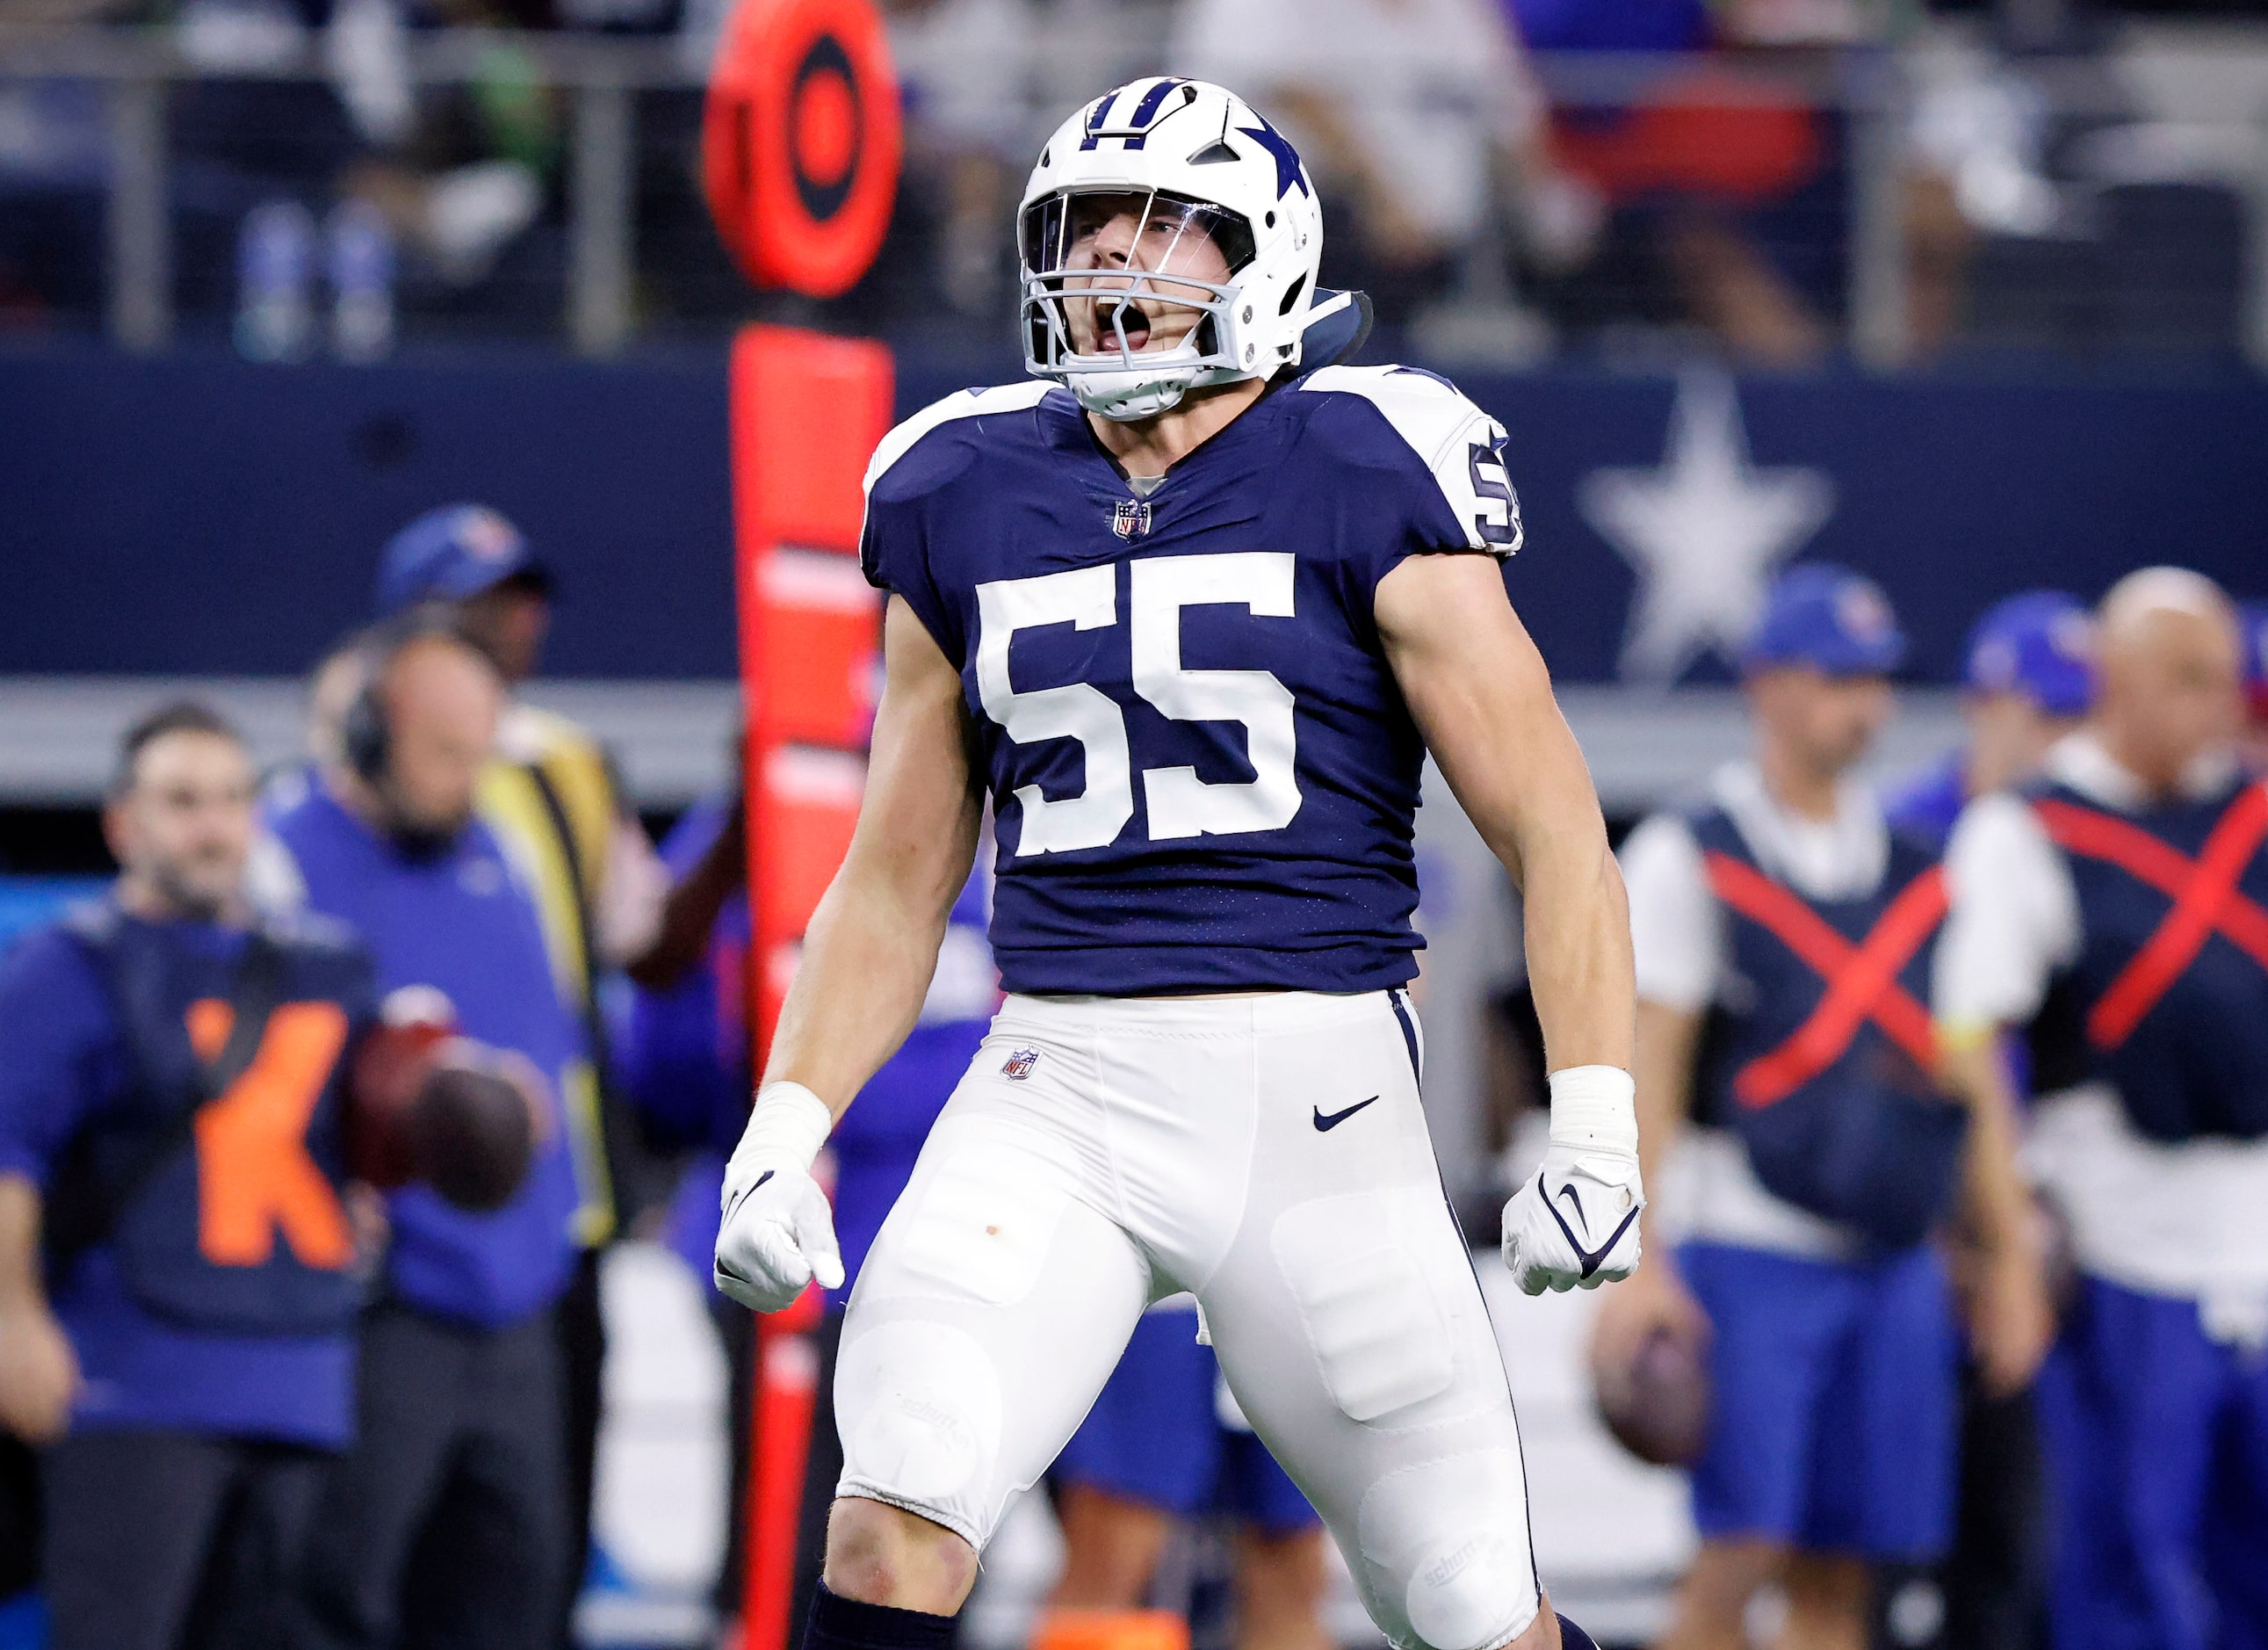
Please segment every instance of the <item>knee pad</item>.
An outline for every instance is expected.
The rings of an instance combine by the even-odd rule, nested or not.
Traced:
[[[1358,1544],[1374,1597],[1395,1607],[1413,1637],[1432,1650],[1486,1650],[1526,1630],[1540,1602],[1528,1526],[1523,1470],[1515,1442],[1491,1440],[1487,1445],[1389,1474],[1366,1492],[1358,1512]]]
[[[1340,1411],[1359,1423],[1391,1427],[1438,1425],[1454,1417],[1433,1402],[1449,1394],[1450,1411],[1471,1409],[1479,1401],[1472,1391],[1458,1391],[1459,1292],[1477,1297],[1468,1261],[1457,1242],[1437,1186],[1365,1190],[1300,1203],[1278,1215],[1270,1233],[1273,1259],[1293,1299],[1326,1389]],[[1478,1388],[1480,1398],[1502,1394],[1500,1372]]]
[[[931,1321],[902,1319],[865,1329],[842,1348],[836,1382],[836,1399],[844,1456],[843,1486],[876,1491],[883,1499],[916,1509],[967,1536],[978,1525],[1000,1447],[1003,1404],[1000,1379],[985,1351],[973,1337],[956,1327]]]

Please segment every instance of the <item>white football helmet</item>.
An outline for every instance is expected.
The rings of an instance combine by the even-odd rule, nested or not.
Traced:
[[[1149,77],[1109,92],[1064,122],[1044,146],[1019,206],[1021,315],[1027,372],[1066,384],[1090,411],[1118,420],[1142,419],[1172,409],[1191,387],[1268,376],[1300,362],[1322,248],[1321,209],[1311,180],[1287,139],[1241,99],[1215,85],[1171,77]],[[1174,341],[1145,350],[1153,331],[1177,331]]]

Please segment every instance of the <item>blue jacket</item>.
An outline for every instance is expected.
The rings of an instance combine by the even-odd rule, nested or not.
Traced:
[[[1957,748],[1889,790],[1882,799],[1884,815],[1893,829],[1922,842],[1941,854],[1967,799],[1967,752]]]

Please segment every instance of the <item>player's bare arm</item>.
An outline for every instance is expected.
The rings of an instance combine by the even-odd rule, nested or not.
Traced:
[[[1432,555],[1407,558],[1379,582],[1374,609],[1388,659],[1427,745],[1463,807],[1522,892],[1528,967],[1546,1042],[1553,1102],[1552,1145],[1541,1175],[1521,1190],[1506,1211],[1505,1254],[1526,1293],[1591,1286],[1628,1275],[1638,1265],[1642,1186],[1631,1094],[1634,980],[1627,903],[1586,762],[1554,700],[1546,667],[1507,599],[1493,557]]]
[[[1556,703],[1545,666],[1506,595],[1499,567],[1491,556],[1435,555],[1409,557],[1380,582],[1375,612],[1391,667],[1433,756],[1466,812],[1523,895],[1528,957],[1551,1069],[1601,1064],[1628,1071],[1631,1059],[1633,975],[1627,906],[1587,767]]]
[[[796,1082],[821,1095],[837,1116],[914,1025],[931,978],[950,908],[969,873],[981,821],[981,798],[973,785],[966,754],[966,718],[960,676],[902,598],[890,600],[885,622],[885,684],[875,722],[866,786],[855,833],[845,859],[809,924],[798,976],[784,1002],[763,1080]]]
[[[905,601],[892,598],[885,618],[885,686],[877,713],[865,791],[850,851],[807,927],[800,966],[783,1006],[755,1109],[726,1175],[716,1280],[723,1291],[757,1310],[782,1309],[815,1278],[826,1287],[842,1281],[827,1202],[807,1172],[829,1127],[917,1022],[953,902],[969,873],[981,821],[981,799],[972,784],[960,678]]]

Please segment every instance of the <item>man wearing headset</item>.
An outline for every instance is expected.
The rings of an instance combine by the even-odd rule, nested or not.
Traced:
[[[582,1026],[556,983],[534,897],[474,804],[492,755],[504,688],[491,660],[442,618],[415,613],[357,638],[348,663],[319,673],[346,704],[323,759],[272,792],[266,803],[273,896],[340,920],[362,935],[374,959],[382,1004],[446,1013],[462,1034],[525,1057],[544,1079],[545,1115],[533,1165],[515,1197],[492,1214],[451,1209],[426,1187],[408,1187],[389,1197],[390,1249],[361,1334],[357,1443],[336,1482],[316,1540],[314,1604],[325,1641],[342,1646],[419,1644],[444,1627],[449,1644],[526,1650],[551,1643],[570,1558],[555,1307],[575,1273],[577,1190],[560,1096],[564,1079],[586,1054]]]
[[[606,1343],[598,1289],[598,1256],[628,1213],[616,1206],[614,1160],[622,1143],[623,1114],[607,1082],[608,1063],[596,985],[607,971],[619,969],[646,990],[666,991],[700,963],[710,927],[742,873],[745,851],[737,806],[708,851],[674,879],[658,858],[598,740],[572,720],[526,703],[517,690],[539,670],[556,581],[520,529],[492,507],[460,502],[430,510],[395,533],[382,551],[374,595],[381,621],[423,607],[444,612],[495,664],[507,689],[493,759],[481,780],[477,809],[534,889],[561,996],[584,1020],[590,1056],[570,1071],[563,1091],[579,1194],[575,1228],[583,1256],[556,1315],[564,1368],[572,1578],[579,1578],[585,1556]]]

